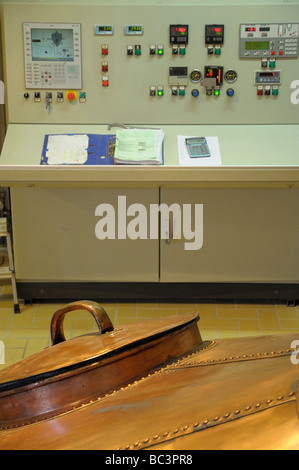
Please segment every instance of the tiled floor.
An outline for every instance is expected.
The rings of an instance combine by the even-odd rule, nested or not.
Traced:
[[[197,311],[200,316],[199,327],[203,340],[219,338],[238,337],[295,332],[299,332],[299,307],[289,307],[285,305],[273,304],[244,304],[234,303],[230,304],[212,303],[207,304],[177,303],[106,303],[102,304],[115,326],[121,324],[139,320],[155,318],[168,315],[177,315]],[[4,346],[4,352],[5,364],[0,364],[0,370],[50,345],[50,323],[53,313],[63,304],[40,304],[26,305],[20,304],[21,314],[13,314],[13,303],[10,286],[0,286],[0,340]],[[96,330],[95,322],[87,311],[74,311],[67,315],[64,321],[64,330],[67,339]]]

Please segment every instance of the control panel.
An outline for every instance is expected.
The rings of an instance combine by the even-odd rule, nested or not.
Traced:
[[[298,123],[298,109],[291,98],[299,78],[298,56],[299,22],[293,22],[299,15],[299,4],[278,4],[260,6],[236,4],[203,5],[195,1],[183,6],[154,4],[113,6],[100,0],[98,5],[76,1],[71,8],[45,0],[42,4],[28,4],[4,3],[4,32],[8,114],[10,122],[55,123],[108,123],[115,122],[141,124],[219,124]]]
[[[269,24],[242,24],[240,28],[240,57],[247,58],[253,58],[274,57],[285,58],[298,57],[298,43],[299,23],[281,23]]]

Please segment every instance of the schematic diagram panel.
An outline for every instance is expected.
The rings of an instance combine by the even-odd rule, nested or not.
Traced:
[[[5,59],[9,120],[16,123],[31,122],[104,124],[114,122],[149,124],[246,124],[299,123],[295,97],[298,78],[299,4],[288,4],[267,6],[233,5],[143,5],[84,5],[84,15],[82,15],[82,5],[74,4],[71,9],[62,5],[38,4],[4,4]]]

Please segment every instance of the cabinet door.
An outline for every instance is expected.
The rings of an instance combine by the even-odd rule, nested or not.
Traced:
[[[159,189],[149,189],[43,188],[21,188],[12,188],[12,207],[16,276],[18,280],[45,281],[88,281],[151,282],[158,281],[159,265],[159,239],[133,239],[132,235],[139,230],[136,224],[131,224],[131,238],[125,235],[126,225],[134,219],[134,212],[126,216],[126,208],[133,204],[142,204],[147,211],[150,204],[158,204]],[[115,209],[115,239],[99,239],[96,235],[97,222],[104,219],[105,212],[96,214],[96,208],[103,203]],[[118,237],[118,222],[122,218],[121,236]],[[118,211],[119,197],[123,197]],[[102,231],[109,230],[106,225]]]
[[[299,282],[299,190],[294,188],[246,188],[162,189],[162,202],[168,205],[178,203],[181,209],[181,228],[183,234],[183,205],[191,205],[193,216],[193,231],[195,220],[195,205],[203,204],[203,243],[201,249],[187,251],[184,236],[180,239],[161,240],[161,281],[166,282]],[[173,215],[174,230],[178,229],[179,223],[177,215]],[[162,231],[166,229],[166,221],[162,218]]]

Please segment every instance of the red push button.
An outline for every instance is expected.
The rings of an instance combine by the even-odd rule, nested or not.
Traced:
[[[106,56],[107,54],[108,56],[108,45],[102,45],[102,55]]]
[[[76,91],[74,90],[68,90],[66,93],[66,97],[68,101],[72,102],[76,100],[78,96]]]
[[[283,55],[283,51],[279,51],[279,55]]]
[[[257,94],[258,96],[262,96],[263,94],[263,88],[258,88],[257,90]]]
[[[103,77],[102,82],[102,86],[107,87],[109,86],[109,82],[108,77]]]

